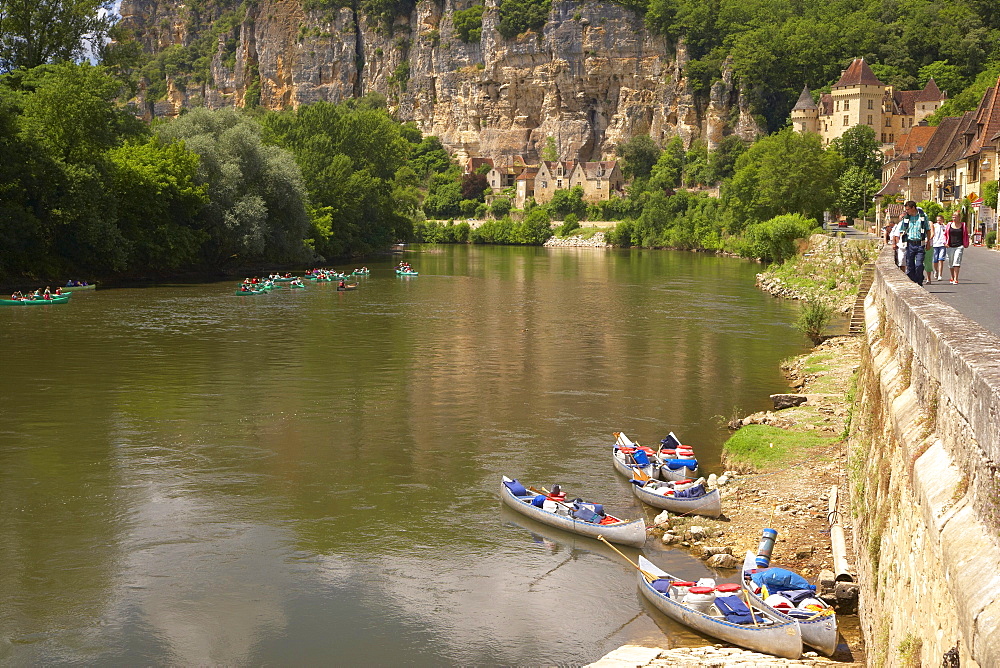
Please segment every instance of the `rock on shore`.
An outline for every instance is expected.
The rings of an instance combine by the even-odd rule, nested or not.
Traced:
[[[591,238],[587,239],[580,235],[576,235],[564,238],[554,237],[550,237],[543,245],[546,247],[588,247],[605,248],[611,246],[606,241],[604,232],[597,232]]]

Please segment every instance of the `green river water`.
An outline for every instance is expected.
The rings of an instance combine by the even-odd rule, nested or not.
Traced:
[[[536,525],[500,506],[498,490],[503,473],[535,485],[563,484],[570,496],[597,500],[626,518],[645,512],[609,462],[613,430],[653,445],[671,429],[697,449],[705,473],[718,470],[719,451],[728,434],[717,417],[769,408],[768,394],[786,389],[777,362],[806,349],[806,340],[790,327],[798,306],[765,295],[753,287],[756,263],[682,252],[446,246],[424,246],[366,263],[373,270],[356,291],[338,293],[332,283],[252,297],[234,296],[235,281],[78,292],[67,305],[0,308],[0,407],[0,663],[7,665],[522,665],[586,663],[627,642],[673,646],[705,642],[673,624],[640,598],[631,567],[600,543]],[[701,562],[649,540],[644,553],[667,570],[693,578],[709,573]],[[397,278],[391,268],[403,256],[420,276]]]

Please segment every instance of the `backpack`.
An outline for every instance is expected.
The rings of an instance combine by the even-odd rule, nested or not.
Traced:
[[[930,226],[926,215],[922,208],[918,207],[917,214],[921,224],[917,230],[909,230],[910,217],[907,217],[902,223],[900,229],[900,237],[910,241],[922,241],[926,237],[923,235],[930,233]]]

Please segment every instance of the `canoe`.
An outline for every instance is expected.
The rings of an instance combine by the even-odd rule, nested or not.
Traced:
[[[770,611],[774,614],[786,617],[798,624],[803,644],[815,649],[831,657],[835,653],[838,643],[837,619],[832,607],[817,597],[811,597],[811,602],[822,607],[821,611],[810,610],[794,607],[785,613],[767,604],[755,591],[750,575],[759,571],[756,562],[756,555],[748,550],[745,558],[741,583],[743,589],[757,607]]]
[[[716,518],[722,514],[721,505],[721,497],[718,489],[713,490],[702,496],[694,498],[675,498],[674,496],[661,494],[653,490],[658,487],[662,489],[672,483],[652,480],[641,485],[633,478],[632,486],[634,495],[643,502],[654,507],[667,510],[674,513],[688,515],[699,515]]]
[[[611,542],[638,547],[642,547],[646,540],[646,529],[644,519],[625,520],[609,515],[616,522],[607,524],[597,524],[573,517],[567,513],[555,512],[533,505],[532,502],[537,495],[525,489],[515,480],[503,476],[500,493],[502,501],[508,506],[524,515],[542,523],[574,533],[593,538],[600,536]],[[525,490],[523,495],[514,492]]]
[[[34,306],[50,304],[59,304],[68,302],[71,295],[53,296],[49,299],[24,299],[20,300],[0,299],[0,306]]]
[[[82,286],[60,286],[62,291],[65,292],[92,290],[96,289],[96,284],[89,284]]]
[[[370,274],[370,270],[354,270],[351,275],[356,276],[363,276],[368,275]]]
[[[357,288],[358,287],[358,283],[354,283],[352,284],[347,284],[344,286],[339,286],[338,284],[337,290],[340,291],[353,290]]]
[[[661,480],[668,481],[674,481],[686,479],[694,479],[698,477],[698,469],[697,460],[685,457],[669,457],[664,453],[674,451],[679,447],[683,447],[679,438],[671,431],[666,438],[661,440],[661,447],[657,453],[658,473]],[[693,466],[681,465],[693,462]]]
[[[271,279],[274,283],[289,283],[295,280],[296,277],[281,277],[277,278]]]
[[[657,466],[653,461],[654,453],[651,458],[649,449],[643,451],[649,463],[645,465],[638,464],[630,451],[642,447],[631,441],[627,436],[620,432],[613,432],[616,439],[612,452],[615,469],[625,477],[631,479],[633,469],[638,469],[651,478],[656,478],[657,472]]]
[[[662,570],[640,554],[638,580],[640,589],[645,598],[671,619],[704,634],[744,648],[790,659],[799,659],[802,652],[802,640],[799,626],[792,620],[755,605],[751,598],[751,607],[757,608],[756,625],[748,612],[744,615],[745,623],[737,623],[728,619],[717,605],[742,596],[718,596],[719,602],[706,603],[704,612],[685,602],[676,588],[669,586],[671,582],[682,580]],[[650,581],[643,572],[655,578]],[[708,598],[716,598],[710,594]]]
[[[397,269],[396,274],[400,276],[415,276],[419,275],[419,272],[413,271],[405,271]]]
[[[249,290],[245,291],[238,288],[235,292],[237,296],[238,295],[257,295],[266,293],[267,291],[262,289],[258,290]]]
[[[305,288],[305,285],[301,283],[291,283],[289,287],[293,289],[300,288]]]

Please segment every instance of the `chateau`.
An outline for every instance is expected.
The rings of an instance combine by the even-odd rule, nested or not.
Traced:
[[[922,90],[898,91],[880,81],[863,58],[858,58],[844,71],[837,83],[833,85],[830,93],[822,95],[817,105],[808,87],[804,88],[790,115],[793,125],[798,132],[814,132],[820,134],[825,146],[848,130],[855,125],[867,125],[873,128],[876,137],[886,146],[892,146],[905,133],[939,108],[947,97],[931,78]]]

